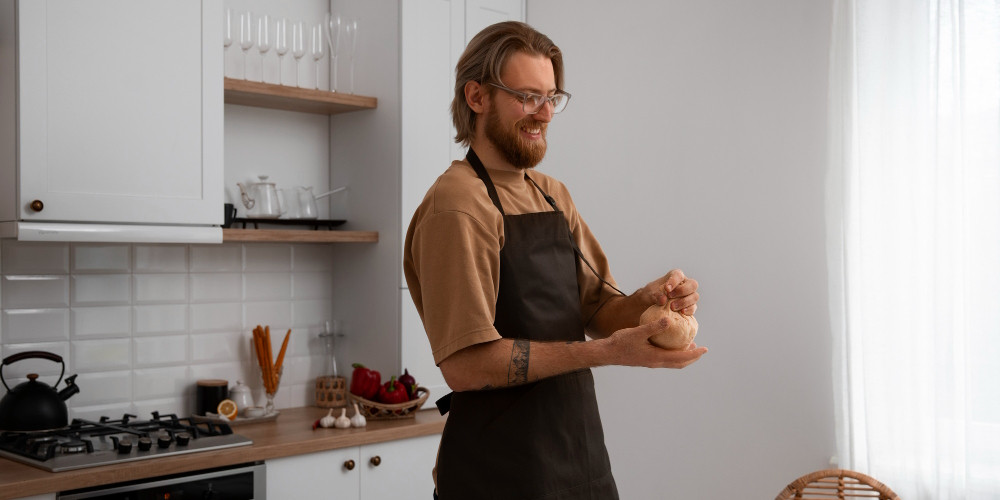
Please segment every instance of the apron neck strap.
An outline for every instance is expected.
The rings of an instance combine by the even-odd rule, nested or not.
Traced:
[[[491,180],[483,164],[474,150],[470,146],[466,158],[485,185],[490,198],[502,215],[506,215],[500,201],[494,185]]]

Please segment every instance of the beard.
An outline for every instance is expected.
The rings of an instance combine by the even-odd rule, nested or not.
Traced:
[[[511,127],[505,127],[495,109],[488,112],[486,116],[485,133],[486,137],[497,149],[508,163],[517,168],[522,169],[531,168],[537,165],[543,158],[547,150],[546,132],[547,124],[535,120],[529,116],[518,121]],[[537,128],[541,130],[541,139],[537,141],[528,141],[522,138],[519,132],[522,127],[528,129]]]

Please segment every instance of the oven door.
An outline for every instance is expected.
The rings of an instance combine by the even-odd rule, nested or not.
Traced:
[[[130,500],[201,499],[241,499],[266,500],[265,464],[259,463],[147,479],[138,481],[75,490],[59,493],[56,498],[63,500],[93,499],[108,500]]]

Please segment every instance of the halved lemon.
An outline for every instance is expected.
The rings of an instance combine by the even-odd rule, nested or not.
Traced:
[[[237,413],[237,405],[233,400],[229,399],[225,399],[220,402],[217,408],[217,413],[221,416],[227,417],[231,421],[236,419]]]

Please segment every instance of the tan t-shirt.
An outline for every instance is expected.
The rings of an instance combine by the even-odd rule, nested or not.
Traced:
[[[465,347],[502,338],[493,325],[499,284],[499,253],[504,244],[503,218],[489,197],[485,186],[467,161],[454,161],[435,182],[414,214],[407,232],[404,249],[404,273],[410,292],[430,341],[436,365]],[[526,172],[547,193],[554,198],[566,217],[577,245],[596,270],[610,283],[615,284],[602,249],[578,213],[566,187],[558,181],[533,169]],[[510,215],[548,211],[553,210],[523,172],[488,170],[505,212]],[[617,293],[602,284],[586,265],[578,262],[577,270],[583,320],[585,324],[606,301]]]

